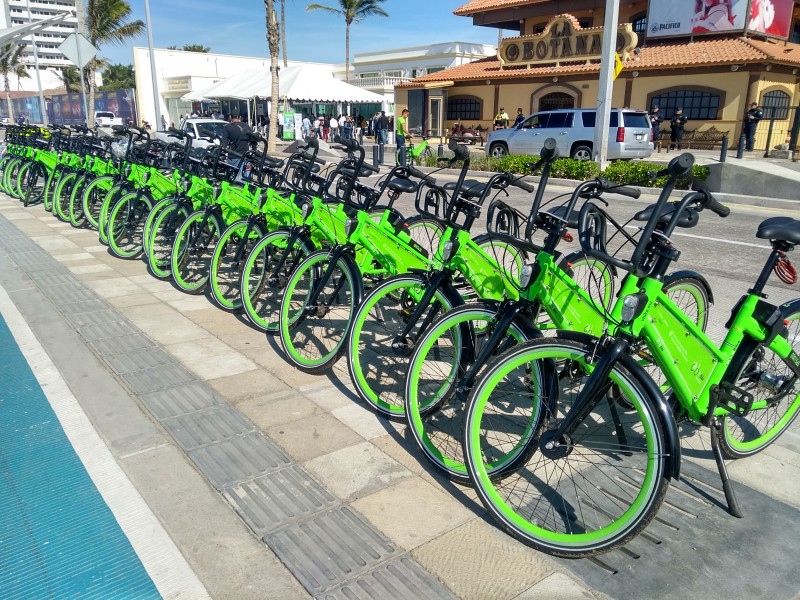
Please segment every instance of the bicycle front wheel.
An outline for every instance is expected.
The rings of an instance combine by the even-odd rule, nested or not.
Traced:
[[[177,231],[171,254],[171,275],[177,286],[182,290],[191,294],[201,294],[207,286],[213,253],[222,231],[222,225],[215,214],[207,214],[203,211],[196,211],[190,215]]]
[[[114,181],[114,176],[106,175],[94,179],[84,188],[81,199],[83,214],[89,227],[93,229],[98,229],[98,221],[104,198],[113,185]]]
[[[108,245],[108,227],[109,215],[113,206],[123,193],[123,188],[122,184],[114,184],[108,191],[103,199],[98,218],[98,229],[99,239],[101,243]],[[54,200],[54,207],[56,203]]]
[[[28,178],[24,200],[24,206],[28,206],[40,202],[43,198],[48,177],[48,173],[43,164],[35,163],[28,173]]]
[[[402,335],[419,306],[419,301],[429,285],[424,277],[411,274],[405,274],[389,278],[376,286],[366,297],[359,308],[354,319],[353,330],[348,346],[348,364],[351,377],[357,393],[379,413],[387,417],[402,418],[405,413],[403,399],[409,362],[416,340],[435,319],[452,308],[452,302],[442,290],[438,289],[417,320],[412,325],[407,335]]]
[[[142,192],[132,192],[121,197],[111,211],[109,218],[108,232],[109,248],[113,255],[125,259],[133,259],[139,257],[143,251],[143,228],[148,214],[153,205],[150,198]]]
[[[513,321],[483,365],[474,364],[495,332],[499,317],[496,307],[481,302],[458,307],[450,311],[433,324],[418,341],[417,347],[410,361],[404,392],[406,417],[413,437],[426,459],[449,478],[464,483],[469,482],[461,444],[464,425],[464,406],[474,383],[478,381],[487,364],[500,354],[529,338],[527,330]]]
[[[466,410],[464,452],[468,472],[485,507],[505,530],[516,538],[537,549],[556,556],[585,557],[609,551],[624,544],[641,532],[655,515],[668,489],[666,443],[654,401],[637,379],[644,374],[634,374],[618,361],[609,375],[629,409],[622,408],[611,395],[593,399],[588,415],[579,422],[575,431],[565,439],[554,436],[565,415],[571,411],[589,376],[590,344],[558,338],[542,338],[523,344],[498,358],[472,392]]]
[[[357,300],[360,295],[361,283],[361,273],[343,258],[338,259],[334,264],[329,250],[322,250],[309,255],[295,270],[286,286],[286,291],[282,299],[279,315],[279,337],[288,360],[299,369],[314,374],[323,372],[335,363],[344,351],[346,339],[350,332]]]
[[[159,279],[165,280],[170,278],[171,272],[171,259],[172,251],[177,232],[180,227],[190,215],[188,207],[175,202],[162,206],[155,216],[150,227],[150,233],[146,240],[149,246],[147,253],[148,266],[152,275]],[[155,211],[155,207],[151,214]]]
[[[280,306],[289,278],[299,264],[316,249],[311,241],[303,236],[298,237],[295,243],[290,247],[288,243],[291,233],[287,230],[278,230],[268,234],[256,243],[246,260],[241,274],[240,289],[244,311],[251,324],[257,329],[265,333],[277,334]]]
[[[219,307],[226,311],[232,312],[240,310],[242,306],[241,285],[242,268],[251,251],[266,232],[259,223],[248,224],[248,220],[240,220],[229,226],[222,234],[216,246],[212,259],[210,269],[210,279],[212,295]]]
[[[731,414],[722,417],[722,434],[720,438],[720,448],[726,456],[736,459],[756,454],[774,442],[796,419],[800,410],[800,380],[784,360],[764,345],[746,341],[736,352],[729,368],[733,376],[729,381],[753,395],[754,401],[763,405],[744,416]],[[786,326],[785,337],[796,353],[800,352],[800,311],[785,318]]]
[[[69,211],[69,204],[73,189],[76,183],[77,173],[68,173],[61,178],[56,187],[53,204],[54,206],[54,212],[58,219],[65,222],[70,222]]]

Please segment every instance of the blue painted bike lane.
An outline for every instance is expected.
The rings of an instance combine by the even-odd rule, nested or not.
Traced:
[[[139,558],[76,453],[4,319],[0,314],[0,596],[3,600],[51,598],[145,599],[162,598]]]

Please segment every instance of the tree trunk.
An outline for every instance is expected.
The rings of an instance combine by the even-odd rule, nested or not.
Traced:
[[[285,10],[285,0],[281,0],[281,22],[280,33],[282,48],[283,62],[283,66],[286,67],[288,66],[288,61],[286,45],[286,38],[285,27],[286,23]]]
[[[96,68],[94,61],[91,61],[83,70],[78,65],[79,76],[84,78],[84,82],[88,95],[86,108],[89,114],[86,115],[87,122],[87,126],[91,127],[94,122],[94,101],[95,93],[94,76]],[[79,0],[75,3],[76,7],[76,15],[78,28],[78,32],[88,39],[85,9],[85,4],[84,0]]]
[[[13,109],[10,94],[10,84],[9,79],[7,76],[4,78],[7,106],[8,110],[8,114],[10,123],[13,123],[14,121]]]
[[[273,0],[265,0],[267,28],[267,39],[270,52],[271,91],[270,106],[270,123],[267,148],[267,153],[275,153],[277,146],[279,117],[278,113],[279,101],[279,67],[278,60],[280,41],[280,30],[279,25],[274,8]]]
[[[349,83],[349,69],[350,63],[349,56],[350,58],[349,51],[349,45],[350,23],[346,21],[346,74],[345,72],[346,78],[346,82]]]

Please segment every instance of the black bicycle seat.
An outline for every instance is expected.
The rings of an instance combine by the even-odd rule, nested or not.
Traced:
[[[567,217],[567,206],[559,206],[547,210],[546,212],[562,220],[566,221],[568,227],[577,229],[580,212],[572,210]]]
[[[480,197],[483,193],[486,186],[486,182],[481,182],[476,180],[464,179],[460,192],[469,197]],[[457,182],[448,182],[443,185],[445,190],[452,191],[454,190]]]
[[[800,221],[789,217],[774,217],[765,220],[760,224],[756,234],[756,238],[771,240],[784,241],[795,245],[800,244]]]
[[[387,188],[394,191],[404,193],[414,193],[417,191],[418,187],[416,183],[408,179],[402,178],[394,178],[387,183]]]
[[[699,214],[695,209],[687,207],[682,213],[676,227],[687,228],[694,227],[699,221]],[[676,206],[674,203],[664,207],[663,211],[659,219],[659,223],[666,226],[673,217]],[[634,220],[643,222],[647,222],[651,217],[656,206],[657,205],[653,204],[634,215]]]

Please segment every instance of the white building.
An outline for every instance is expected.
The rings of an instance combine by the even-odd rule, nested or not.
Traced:
[[[62,68],[74,65],[57,49],[66,37],[77,31],[76,0],[30,0],[30,12],[28,8],[28,0],[3,0],[0,4],[0,25],[14,26],[28,23],[31,19],[35,21],[63,13],[70,15],[63,20],[33,34],[37,50],[43,90],[62,87],[59,77]],[[10,78],[11,90],[30,91],[37,91],[33,50],[33,43],[30,34],[18,42],[27,47],[23,55],[30,77],[17,81],[15,77]]]

